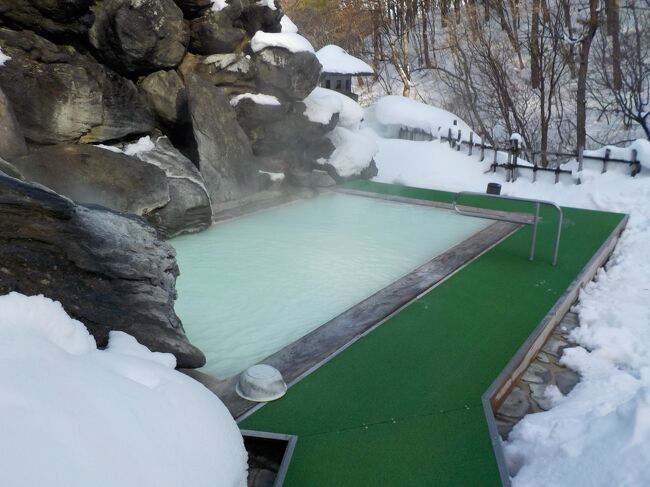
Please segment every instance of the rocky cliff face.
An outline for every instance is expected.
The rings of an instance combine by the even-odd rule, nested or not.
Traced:
[[[207,188],[213,214],[247,200],[261,188],[259,170],[286,172],[288,181],[306,180],[290,176],[315,170],[335,149],[326,136],[335,127],[337,120],[315,123],[307,118],[303,101],[318,84],[321,67],[313,51],[291,49],[281,42],[254,49],[250,40],[259,32],[281,33],[282,8],[253,0],[233,0],[218,3],[222,9],[205,0],[0,0],[0,49],[11,58],[0,70],[0,120],[4,109],[14,117],[5,116],[0,130],[6,127],[6,150],[0,145],[0,155],[10,161],[26,152],[23,136],[30,148],[43,145],[117,143],[160,132],[196,167],[203,185]],[[260,102],[233,103],[233,97],[244,93],[274,95],[278,108],[266,111]],[[203,217],[202,227],[210,224],[210,214],[193,212],[190,222],[165,223],[165,233],[197,229],[197,216]],[[160,186],[155,177],[150,180],[138,180],[139,189],[156,192]],[[52,178],[40,180],[32,170],[29,179],[52,185]],[[145,216],[156,208],[149,208],[134,213]],[[170,201],[180,194],[176,189],[167,195]],[[63,192],[74,199],[77,194]]]
[[[180,322],[173,309],[176,293],[174,287],[178,271],[173,248],[159,239],[158,233],[139,218],[116,213],[105,208],[81,206],[45,188],[0,174],[0,294],[16,291],[29,295],[43,294],[62,303],[68,313],[85,324],[100,346],[106,345],[109,330],[122,330],[132,335],[152,350],[174,353],[180,366],[199,367],[205,362],[203,354],[188,342]]]
[[[0,0],[0,50],[11,59],[0,66],[0,171],[47,187],[64,197],[54,206],[63,213],[52,214],[53,195],[34,198],[35,187],[28,183],[0,186],[0,198],[12,197],[24,209],[23,218],[38,218],[39,232],[59,231],[63,220],[85,230],[72,233],[88,245],[101,237],[128,245],[124,229],[135,221],[107,211],[103,217],[114,223],[101,227],[96,212],[77,205],[100,205],[117,212],[142,217],[166,237],[206,228],[217,215],[253,201],[269,181],[260,171],[284,172],[291,184],[314,186],[324,184],[322,171],[314,172],[336,149],[328,137],[338,122],[338,113],[317,122],[307,116],[304,100],[318,84],[321,66],[311,49],[292,49],[281,41],[253,49],[251,41],[258,31],[281,36],[282,8],[253,0],[229,0],[218,8],[209,0]],[[117,315],[124,306],[134,311],[142,296],[119,290],[119,299],[108,298],[112,284],[100,286],[67,287],[61,295],[65,305],[84,308],[75,315],[101,333],[121,320]],[[155,294],[156,285],[164,288],[164,306],[144,306],[138,322],[141,329],[158,328],[160,336],[183,333],[173,309],[173,254],[150,251],[147,258],[154,268],[167,267],[165,279],[150,276],[142,264],[133,268],[153,287],[146,292]],[[103,253],[90,252],[82,263],[42,278],[65,287],[64,281],[80,268],[96,274]],[[0,274],[0,290],[42,292],[59,299],[50,286],[25,285]],[[30,282],[36,284],[47,263],[31,268]],[[9,206],[0,206],[0,221],[16,217]],[[144,135],[150,146],[136,150],[131,146]],[[61,239],[52,245],[62,255],[70,252]],[[8,253],[15,265],[28,254]],[[114,254],[116,267],[125,254]],[[18,245],[27,246],[29,231]],[[31,223],[22,228],[15,219],[16,231],[24,231]],[[36,247],[26,253],[37,256]],[[147,322],[144,313],[156,317]]]

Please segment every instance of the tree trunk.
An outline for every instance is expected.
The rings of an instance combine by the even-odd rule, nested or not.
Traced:
[[[619,11],[618,0],[607,0],[606,3],[607,25],[607,33],[612,39],[612,82],[614,90],[620,90],[622,86],[621,61],[620,28]]]
[[[598,27],[598,0],[589,0],[590,16],[580,46],[580,62],[578,72],[576,100],[577,101],[576,142],[578,151],[585,148],[586,144],[586,86],[589,63],[589,56],[592,42]]]
[[[533,0],[531,24],[530,51],[531,61],[531,86],[535,89],[539,88],[540,84],[540,64],[539,37],[540,5],[540,0]]]

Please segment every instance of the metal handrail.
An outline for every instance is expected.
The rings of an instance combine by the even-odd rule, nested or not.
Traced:
[[[540,206],[545,205],[553,207],[556,211],[558,216],[553,254],[552,266],[556,266],[558,257],[562,226],[563,222],[563,213],[561,208],[555,203],[548,201],[507,196],[473,192],[464,191],[454,194],[453,207],[456,212],[461,215],[515,223],[532,224],[533,226],[529,260],[534,260],[538,224],[540,217]],[[458,200],[464,196],[478,196],[504,200],[517,201],[531,203],[535,205],[534,217],[532,221],[523,221],[520,219],[509,218],[487,213],[463,210],[458,207]]]

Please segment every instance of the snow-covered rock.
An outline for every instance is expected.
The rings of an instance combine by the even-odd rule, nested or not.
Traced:
[[[253,52],[257,52],[269,47],[275,47],[285,49],[293,53],[304,52],[309,52],[314,53],[314,48],[308,40],[295,32],[287,32],[273,33],[258,31],[251,40],[251,48]]]
[[[323,67],[323,71],[329,73],[360,75],[370,75],[374,74],[373,68],[363,61],[349,54],[339,46],[333,45],[327,45],[318,50],[316,54],[320,62]]]
[[[4,66],[4,65],[7,61],[12,60],[10,59],[12,58],[7,55],[0,49],[0,66]]]
[[[126,331],[152,350],[174,353],[180,367],[200,367],[206,362],[203,354],[189,342],[173,307],[176,296],[175,283],[178,272],[173,248],[161,240],[158,232],[141,219],[98,207],[83,207],[39,185],[21,181],[0,174],[0,252],[2,256],[2,278],[0,282],[0,295],[14,290],[29,295],[46,293],[63,304],[74,317],[83,321],[101,347],[106,345],[110,330]],[[119,153],[131,163],[145,164]],[[94,147],[96,152],[111,153]]]
[[[41,296],[29,297],[16,293],[0,296],[0,414],[9,420],[0,422],[0,449],[3,453],[2,482],[6,485],[32,487],[57,484],[72,487],[140,487],[147,484],[161,487],[185,485],[212,487],[246,487],[246,453],[238,427],[220,400],[196,381],[174,370],[175,360],[171,354],[154,354],[130,336],[120,332],[111,332],[108,348],[98,351],[94,340],[82,323],[70,318],[59,303]]]
[[[246,99],[250,100],[256,104],[260,105],[264,105],[279,106],[280,102],[275,96],[258,93],[243,93],[232,98],[230,102],[232,106],[237,106],[241,101]]]
[[[333,142],[335,149],[331,156],[327,159],[318,160],[335,180],[339,181],[354,177],[371,177],[376,174],[377,170],[373,158],[377,151],[377,145],[374,140],[373,137],[363,132],[354,132],[346,128],[338,126],[326,136]]]
[[[281,32],[284,33],[297,33],[299,30],[295,23],[285,14],[281,19],[280,21],[281,25]]]
[[[339,118],[338,125],[353,131],[358,131],[364,112],[358,103],[347,96],[333,90],[317,87],[304,101],[306,107],[305,114],[312,122],[328,124],[334,114],[339,113]]]

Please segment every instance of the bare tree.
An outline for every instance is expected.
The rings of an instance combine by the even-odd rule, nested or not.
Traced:
[[[579,53],[579,67],[577,75],[576,106],[576,142],[578,151],[585,147],[586,143],[586,121],[587,101],[586,97],[587,91],[587,79],[589,67],[589,62],[592,43],[601,21],[601,13],[598,0],[588,0],[589,4],[589,15],[586,19],[582,19],[583,29],[580,37],[576,40],[571,39],[570,42],[578,42],[580,46]]]
[[[618,25],[608,29],[608,34],[614,31],[615,35],[602,35],[598,37],[595,58],[596,70],[594,84],[601,92],[610,93],[613,103],[602,103],[603,111],[622,115],[626,124],[635,123],[642,128],[646,137],[650,141],[650,39],[648,35],[650,31],[650,16],[638,7],[634,2],[630,2],[623,10],[622,16],[623,22],[617,17]]]

